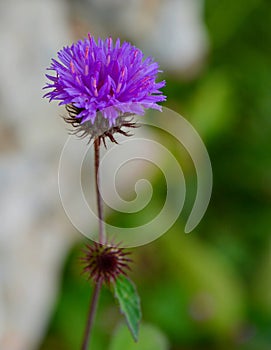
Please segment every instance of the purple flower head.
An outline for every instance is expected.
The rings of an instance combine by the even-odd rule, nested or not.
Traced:
[[[53,58],[49,70],[55,71],[56,75],[46,75],[50,81],[44,88],[52,90],[43,96],[53,100],[59,100],[61,105],[66,105],[70,107],[73,113],[72,117],[74,122],[80,125],[87,123],[89,128],[100,120],[95,129],[99,129],[101,123],[105,124],[106,128],[121,124],[120,116],[144,115],[144,108],[162,109],[157,103],[166,100],[160,89],[165,85],[165,81],[156,82],[158,71],[158,64],[149,57],[145,59],[142,51],[125,41],[121,46],[119,38],[114,45],[112,38],[108,38],[104,41],[99,38],[97,43],[89,34],[87,39],[81,40],[69,47],[65,47],[58,52],[58,61]]]

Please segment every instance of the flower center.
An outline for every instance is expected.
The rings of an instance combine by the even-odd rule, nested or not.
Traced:
[[[115,272],[117,267],[118,267],[118,257],[113,253],[115,252],[108,252],[104,251],[101,253],[102,254],[97,256],[97,264],[98,268],[101,272],[102,273],[113,273]]]

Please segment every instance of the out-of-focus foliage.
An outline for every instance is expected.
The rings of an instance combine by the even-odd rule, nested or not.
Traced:
[[[170,231],[160,239],[144,247],[134,249],[133,256],[135,261],[131,278],[136,282],[142,303],[144,321],[154,326],[164,334],[173,350],[182,349],[200,350],[207,349],[266,350],[271,348],[271,240],[270,236],[271,156],[271,8],[269,0],[205,0],[206,24],[209,32],[211,47],[205,68],[199,77],[189,82],[168,76],[165,92],[168,96],[167,106],[185,116],[196,128],[206,143],[212,163],[214,176],[213,193],[208,211],[195,232],[185,236],[183,231],[185,214],[178,221]],[[79,251],[76,247],[67,262],[61,291],[54,316],[41,349],[76,349],[81,340],[90,292],[88,283],[83,280],[75,257]],[[110,294],[104,289],[100,302],[92,345],[95,350],[108,348],[111,336],[121,318]],[[193,166],[182,164],[187,171],[184,176],[193,183]],[[120,214],[114,214],[111,220],[120,223],[126,221]],[[158,177],[153,186],[159,188],[160,181]],[[119,341],[123,341],[123,336],[118,333]],[[184,213],[189,211],[189,200]]]
[[[169,348],[168,342],[163,334],[158,330],[154,327],[143,323],[141,327],[140,337],[137,343],[132,340],[126,326],[122,325],[114,332],[110,346],[109,350],[117,350],[122,349],[131,350],[135,350],[139,349],[144,350],[168,350]]]

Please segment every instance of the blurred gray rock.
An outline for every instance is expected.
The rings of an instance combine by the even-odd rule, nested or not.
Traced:
[[[0,3],[0,43],[1,47],[0,68],[0,99],[1,103],[0,118],[0,187],[1,191],[0,204],[0,348],[7,350],[35,350],[42,337],[55,300],[62,263],[66,253],[76,236],[72,234],[70,225],[63,212],[58,195],[57,178],[57,171],[59,155],[66,136],[56,105],[50,105],[42,99],[42,87],[45,81],[44,72],[50,58],[70,37],[66,7],[63,1],[49,1],[14,0]]]
[[[69,0],[73,6],[72,17],[77,17],[79,22],[84,22],[83,30],[89,29],[96,36],[100,36],[105,37],[109,35],[130,40],[140,47],[148,55],[152,55],[160,63],[163,70],[174,74],[178,73],[187,77],[196,75],[203,64],[207,54],[208,48],[208,38],[207,33],[203,19],[203,0],[151,0],[147,1],[141,0]]]

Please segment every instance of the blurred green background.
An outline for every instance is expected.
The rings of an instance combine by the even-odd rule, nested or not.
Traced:
[[[141,298],[143,313],[143,322],[140,343],[135,346],[120,323],[123,319],[110,292],[104,288],[100,301],[92,342],[92,349],[139,349],[204,350],[219,349],[267,350],[271,348],[271,251],[270,228],[271,166],[271,97],[271,4],[269,0],[206,0],[205,5],[205,20],[211,45],[206,64],[200,75],[192,81],[165,75],[167,85],[164,91],[169,96],[165,105],[186,117],[198,131],[206,144],[212,163],[214,180],[212,198],[206,215],[193,233],[187,235],[183,232],[185,219],[191,208],[193,192],[186,202],[183,214],[167,234],[148,245],[132,250],[134,262],[131,277],[136,284]],[[90,285],[81,274],[81,267],[77,257],[81,255],[83,241],[71,251],[64,267],[62,285],[51,322],[41,348],[43,350],[76,350],[81,342],[91,290]],[[180,156],[180,162],[185,170],[185,179],[195,185],[195,176],[189,158]],[[115,212],[108,220],[122,225],[128,217]],[[154,191],[164,182],[160,173],[153,181]],[[154,200],[158,202],[163,200],[163,194],[157,193]],[[128,220],[133,226],[133,215]]]

